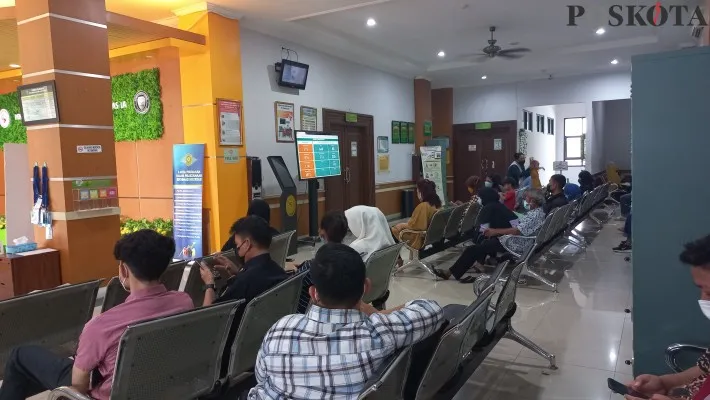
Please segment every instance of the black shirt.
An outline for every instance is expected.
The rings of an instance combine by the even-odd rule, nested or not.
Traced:
[[[215,303],[241,299],[245,299],[245,304],[269,289],[288,278],[288,275],[282,267],[272,260],[269,254],[267,253],[255,257],[246,262],[242,270],[229,280],[223,292],[215,301]]]
[[[510,221],[518,219],[518,216],[512,211],[506,207],[503,203],[498,201],[485,205],[481,210],[477,221],[482,225],[487,223],[489,228],[494,229],[502,229],[511,228],[511,224]]]
[[[545,214],[549,214],[553,210],[560,207],[568,204],[568,201],[564,193],[558,193],[560,194],[553,195],[548,198],[546,202],[543,206],[543,210]]]

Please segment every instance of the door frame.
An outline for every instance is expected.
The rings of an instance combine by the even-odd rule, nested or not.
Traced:
[[[467,132],[473,131],[473,134],[481,134],[482,136],[496,128],[509,128],[510,132],[506,135],[512,135],[512,138],[508,137],[514,144],[512,149],[508,146],[504,146],[503,148],[506,158],[512,160],[514,153],[518,151],[518,120],[509,120],[507,121],[500,121],[490,122],[492,128],[488,129],[476,129],[476,123],[470,123],[454,124],[452,131],[452,147],[457,146],[458,137],[463,134],[467,134]],[[454,194],[458,193],[456,188],[460,185],[464,185],[468,176],[460,176],[463,174],[456,172],[456,159],[454,159],[454,169],[453,173],[454,177]],[[480,176],[481,180],[479,186],[483,184],[486,176]]]
[[[368,206],[375,206],[375,158],[374,153],[375,149],[374,144],[374,117],[370,115],[355,113],[348,113],[357,115],[357,122],[345,122],[346,111],[323,108],[322,113],[322,126],[324,132],[331,132],[335,131],[331,127],[331,122],[340,120],[343,124],[358,127],[365,128],[364,149],[366,164],[365,171],[362,175],[365,179],[361,182],[362,186]],[[325,193],[326,209],[331,211],[333,202],[334,191],[328,192],[326,183]],[[341,151],[349,151],[345,143],[341,143]],[[341,174],[344,165],[341,162]]]

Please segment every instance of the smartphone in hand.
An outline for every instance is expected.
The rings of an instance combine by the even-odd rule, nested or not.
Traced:
[[[629,395],[643,399],[649,399],[649,396],[642,394],[611,378],[607,379],[609,389],[613,392],[622,395]]]

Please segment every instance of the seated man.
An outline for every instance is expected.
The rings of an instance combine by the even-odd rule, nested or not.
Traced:
[[[337,211],[332,211],[325,214],[321,220],[319,234],[325,243],[341,243],[347,234],[348,230],[348,222],[343,212]],[[299,300],[299,304],[297,310],[298,313],[304,313],[310,302],[309,288],[313,285],[311,274],[307,273],[304,277],[302,291]],[[307,260],[298,267],[297,272],[307,271],[310,270],[313,260]]]
[[[99,400],[109,399],[120,339],[127,326],[139,321],[182,312],[193,308],[192,300],[186,293],[169,291],[158,281],[170,262],[175,251],[174,239],[163,236],[152,230],[141,230],[122,237],[115,245],[114,256],[119,262],[119,279],[123,286],[130,294],[125,302],[94,318],[86,324],[81,334],[75,359],[60,357],[39,346],[23,346],[13,349],[6,365],[4,379],[0,392],[0,400],[20,400],[60,386],[71,386],[80,392]],[[90,373],[96,369],[102,378],[99,385],[89,390]]]
[[[230,230],[233,234],[236,256],[242,260],[243,267],[240,269],[225,257],[217,257],[215,268],[226,274],[227,284],[219,297],[215,291],[215,283],[213,274],[207,265],[202,264],[200,272],[202,279],[206,286],[205,297],[202,306],[207,306],[216,303],[241,299],[245,299],[247,303],[264,292],[286,279],[288,276],[282,267],[272,260],[269,254],[272,236],[268,223],[261,217],[253,215],[242,218],[235,222]]]
[[[435,332],[443,321],[443,311],[435,301],[415,300],[396,308],[380,312],[360,300],[370,286],[364,263],[357,251],[343,244],[328,243],[319,249],[311,267],[311,273],[314,284],[309,291],[315,303],[305,315],[292,315],[281,318],[267,333],[257,357],[255,369],[257,384],[249,393],[249,400],[263,399],[357,398],[365,383],[395,351],[421,340]]]
[[[258,216],[262,218],[269,224],[270,222],[270,206],[265,200],[261,199],[253,199],[250,204],[247,211],[247,216]],[[222,252],[234,249],[235,247],[233,238],[234,232],[230,231],[230,236],[223,246],[221,250]],[[280,233],[276,228],[270,227],[270,231],[272,236],[276,236]]]
[[[567,182],[565,176],[560,174],[551,175],[549,182],[548,187],[550,193],[543,207],[545,215],[556,209],[569,203],[564,193],[564,188]]]

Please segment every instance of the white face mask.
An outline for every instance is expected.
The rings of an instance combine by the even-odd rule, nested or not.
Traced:
[[[118,274],[119,281],[121,285],[125,291],[130,293],[130,288],[127,288],[126,284],[127,278],[126,279],[122,279],[121,268],[119,265],[119,276]]]
[[[710,301],[708,300],[698,300],[700,308],[702,312],[705,316],[706,318],[710,319]]]

